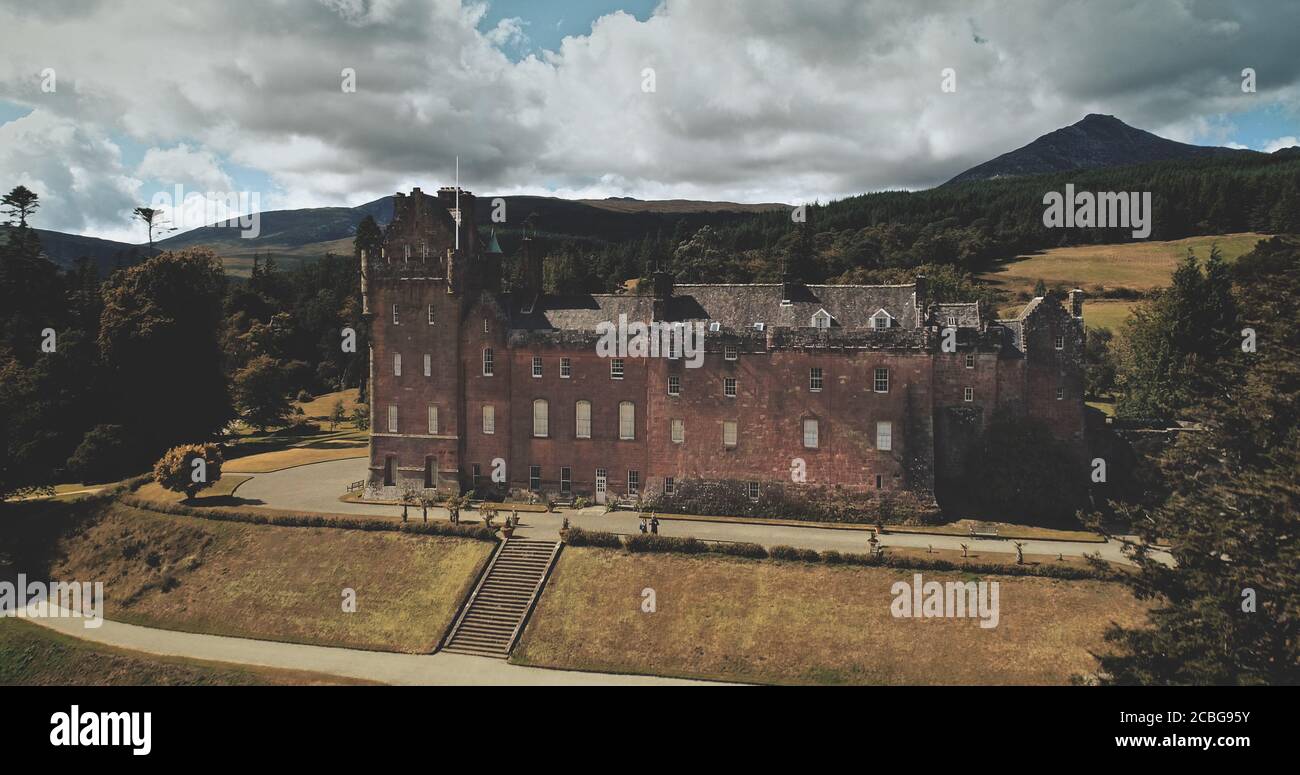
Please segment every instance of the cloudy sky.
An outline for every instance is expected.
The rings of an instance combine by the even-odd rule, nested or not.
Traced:
[[[481,194],[542,193],[571,197],[620,196],[801,202],[889,188],[924,188],[1094,111],[1180,141],[1269,149],[1300,143],[1300,3],[1098,0],[1056,2],[803,0],[488,0],[268,0],[256,4],[218,0],[67,0],[56,3],[0,1],[0,189],[23,183],[42,195],[39,227],[140,242],[145,237],[128,212],[165,194],[249,192],[263,209],[361,203],[417,185],[430,189],[450,182],[458,155],[463,186]],[[1241,70],[1256,71],[1257,92],[1243,93]],[[956,92],[941,89],[945,67],[956,71]],[[345,89],[345,68],[355,73],[355,90]]]

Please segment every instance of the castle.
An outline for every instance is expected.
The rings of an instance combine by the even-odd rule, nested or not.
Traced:
[[[959,475],[968,450],[996,408],[1041,418],[1057,438],[1081,448],[1084,434],[1082,291],[1071,291],[1066,304],[1052,296],[1033,299],[1015,319],[994,319],[977,303],[934,303],[924,276],[911,284],[886,286],[777,284],[677,286],[666,272],[655,272],[649,293],[552,295],[542,292],[543,257],[531,238],[522,241],[522,288],[501,292],[501,252],[494,237],[484,241],[474,225],[475,198],[467,191],[444,187],[433,197],[418,190],[397,195],[379,255],[361,255],[363,304],[371,322],[371,442],[367,497],[393,498],[411,490],[459,491],[494,484],[559,497],[584,496],[597,502],[643,497],[672,498],[690,484],[714,483],[757,501],[768,487],[911,497],[933,504],[936,480]],[[656,357],[610,357],[598,351],[599,329],[621,319],[630,321],[693,324],[703,331],[703,359],[692,364],[671,350]]]

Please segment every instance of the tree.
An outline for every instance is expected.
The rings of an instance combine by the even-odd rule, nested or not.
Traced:
[[[346,415],[344,405],[342,399],[337,399],[332,406],[329,418],[331,431],[335,430],[345,419]]]
[[[0,209],[12,219],[17,216],[19,228],[27,228],[27,218],[31,215],[40,207],[38,195],[20,184],[0,199]]]
[[[1140,573],[1122,576],[1138,599],[1152,602],[1146,627],[1111,627],[1106,636],[1111,649],[1099,657],[1101,680],[1118,684],[1300,684],[1300,551],[1300,239],[1272,238],[1238,261],[1232,272],[1240,306],[1261,344],[1254,353],[1237,350],[1197,376],[1198,391],[1187,414],[1203,428],[1201,432],[1183,435],[1158,459],[1170,496],[1155,506],[1125,510],[1140,536],[1149,544],[1159,540],[1171,545],[1172,566],[1160,562],[1141,546],[1134,555]]]
[[[239,414],[245,422],[263,432],[270,427],[284,425],[292,410],[285,386],[282,364],[270,356],[264,354],[253,357],[246,366],[235,374],[232,381],[234,403]]]
[[[164,228],[165,223],[162,219],[162,215],[161,211],[147,207],[138,207],[133,210],[133,218],[142,222],[146,225],[147,233],[147,240],[149,248],[149,254],[153,256],[154,250],[153,246],[155,232],[160,229]]]
[[[165,489],[185,493],[188,499],[192,499],[201,490],[212,486],[220,478],[223,459],[220,447],[215,444],[198,444],[180,445],[168,450],[157,462],[154,467],[154,480]]]
[[[352,420],[356,428],[360,431],[364,431],[369,430],[370,424],[369,410],[367,406],[361,405],[353,409],[352,416]]]
[[[1086,496],[1086,470],[1063,443],[1055,439],[1042,421],[1035,418],[1021,417],[999,410],[993,416],[966,459],[965,488],[973,497],[977,506],[986,513],[1050,524],[1071,524],[1076,511],[1084,505]]]
[[[1086,332],[1084,354],[1084,378],[1086,395],[1093,398],[1104,396],[1112,392],[1115,386],[1116,367],[1114,357],[1111,351],[1112,333],[1108,328],[1089,327]]]
[[[86,483],[112,481],[131,473],[131,462],[134,457],[130,438],[125,428],[119,425],[99,424],[86,433],[83,439],[67,462],[66,469],[68,474]]]
[[[226,281],[219,259],[209,250],[194,250],[155,255],[134,266],[114,273],[104,290],[98,344],[108,375],[113,417],[104,419],[127,427],[150,456],[178,443],[213,437],[234,416],[222,367],[222,355],[217,336],[222,327],[222,299]]]

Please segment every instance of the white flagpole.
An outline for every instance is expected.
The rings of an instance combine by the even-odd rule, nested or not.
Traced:
[[[459,206],[459,157],[456,155],[455,170],[455,179],[456,193],[455,197],[456,215],[456,224],[455,249],[459,251],[459,238],[461,222],[461,212]]]

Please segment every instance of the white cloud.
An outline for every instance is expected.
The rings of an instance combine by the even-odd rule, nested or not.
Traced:
[[[1284,148],[1289,148],[1295,146],[1300,146],[1300,139],[1293,135],[1270,140],[1264,143],[1261,150],[1267,153],[1271,153]]]
[[[215,183],[233,163],[266,172],[275,187],[275,201],[297,205],[354,204],[414,184],[432,188],[449,181],[458,154],[464,183],[481,193],[528,192],[797,202],[887,188],[928,186],[1092,112],[1111,113],[1136,126],[1188,141],[1211,141],[1225,132],[1225,116],[1275,102],[1300,106],[1300,61],[1292,53],[1300,6],[1132,4],[1126,0],[1025,4],[1008,14],[1002,0],[935,0],[921,14],[909,3],[858,0],[718,2],[667,0],[644,23],[622,12],[598,19],[589,35],[565,38],[558,50],[512,62],[501,48],[522,44],[526,24],[511,18],[480,32],[487,6],[446,0],[298,0],[258,5],[255,12],[212,0],[132,0],[129,14],[119,2],[86,3],[56,22],[47,13],[0,8],[0,95],[73,123],[88,141],[119,134],[156,149],[145,171]],[[82,184],[103,187],[102,202],[113,202],[129,174],[109,166],[88,175]],[[1239,72],[1247,64],[1260,72],[1260,94],[1242,94]],[[47,65],[59,71],[59,93],[42,94],[36,74]],[[957,70],[957,92],[941,93],[941,69]],[[340,72],[356,69],[357,93],[343,93]],[[642,92],[643,69],[655,70],[656,91]],[[87,220],[80,214],[68,214],[59,229]],[[95,214],[116,208],[95,201]]]
[[[178,184],[200,192],[227,192],[234,189],[234,184],[230,177],[222,168],[218,159],[211,151],[191,148],[188,144],[181,143],[171,149],[149,148],[135,171],[139,178],[157,180],[167,187]]]

